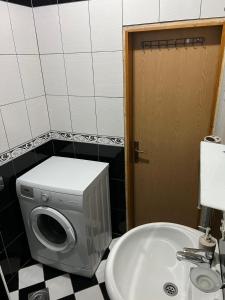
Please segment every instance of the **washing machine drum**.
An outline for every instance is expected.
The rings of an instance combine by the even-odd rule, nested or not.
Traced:
[[[59,212],[51,208],[47,207],[37,207],[31,212],[30,219],[32,229],[34,234],[41,244],[47,248],[53,251],[60,252],[67,252],[75,246],[76,242],[76,235],[75,231],[69,221]]]

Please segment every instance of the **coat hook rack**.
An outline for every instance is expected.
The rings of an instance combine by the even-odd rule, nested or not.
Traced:
[[[142,40],[141,45],[143,50],[150,49],[168,49],[173,48],[190,47],[203,46],[205,43],[205,38],[203,37],[189,37],[185,38],[177,39],[159,40],[143,41]]]

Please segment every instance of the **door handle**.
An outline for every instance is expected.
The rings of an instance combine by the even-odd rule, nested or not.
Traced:
[[[139,160],[139,154],[146,153],[144,151],[139,149],[139,141],[134,141],[134,160],[136,164]]]
[[[137,149],[135,149],[135,152],[140,153],[144,153],[144,151]]]

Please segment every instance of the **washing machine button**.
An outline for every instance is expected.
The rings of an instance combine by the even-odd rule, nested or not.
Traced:
[[[41,193],[41,199],[42,201],[47,202],[49,200],[49,196],[48,195],[43,193],[42,195]]]

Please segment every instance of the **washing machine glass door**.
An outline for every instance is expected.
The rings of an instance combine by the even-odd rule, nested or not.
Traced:
[[[32,229],[36,237],[39,241],[41,243],[47,248],[54,251],[66,252],[73,248],[76,242],[76,234],[72,226],[68,220],[59,212],[51,208],[47,207],[36,207],[31,213],[30,218]]]

